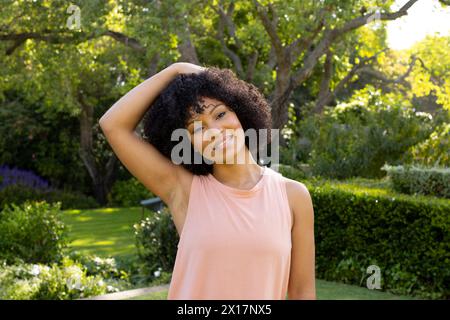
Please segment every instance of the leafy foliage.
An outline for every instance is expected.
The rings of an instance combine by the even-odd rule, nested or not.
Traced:
[[[135,178],[133,177],[129,179],[124,181],[116,181],[112,188],[111,192],[108,197],[109,197],[109,204],[113,206],[132,207],[139,206],[140,201],[146,199],[154,197],[153,193],[152,193],[143,185]]]
[[[314,175],[336,178],[347,178],[355,176],[368,177],[382,177],[381,166],[385,163],[398,163],[403,161],[404,153],[412,146],[424,140],[432,131],[432,120],[430,116],[424,113],[417,113],[409,106],[397,100],[395,96],[383,96],[379,90],[368,87],[357,92],[350,102],[341,104],[334,108],[328,108],[323,115],[315,115],[301,120],[298,125],[299,136],[295,148],[305,148],[297,153],[303,157],[295,160],[305,162],[310,165]]]
[[[84,267],[80,264],[68,258],[64,258],[60,264],[53,263],[49,265],[39,264],[20,264],[8,265],[4,264],[0,266],[0,299],[25,300],[69,300],[115,292],[119,289],[106,283],[100,276],[88,276]]]
[[[166,208],[154,214],[152,218],[147,218],[134,226],[136,237],[136,244],[138,249],[138,253],[141,261],[144,265],[145,274],[148,274],[151,280],[155,272],[171,272],[174,266],[179,237],[169,211]]]
[[[33,202],[27,201],[21,207],[14,204],[7,206],[0,212],[0,233],[2,236],[0,243],[0,258],[10,263],[15,261],[18,258],[28,263],[47,263],[59,261],[62,257],[63,250],[67,245],[67,228],[60,219],[60,204],[48,204],[44,202]]]
[[[408,150],[407,157],[408,162],[411,162],[427,166],[433,166],[450,167],[450,123],[449,123],[438,126],[427,139],[412,147]]]
[[[49,203],[55,203],[59,202],[62,210],[71,209],[81,209],[96,208],[100,205],[91,197],[77,192],[61,190],[40,190],[18,184],[14,184],[0,190],[0,209],[10,204],[20,205],[27,201],[45,201]]]

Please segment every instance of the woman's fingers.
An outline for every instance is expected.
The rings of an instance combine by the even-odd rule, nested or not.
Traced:
[[[199,73],[206,70],[206,68],[195,64],[183,62],[178,62],[174,64],[179,74],[195,73]]]

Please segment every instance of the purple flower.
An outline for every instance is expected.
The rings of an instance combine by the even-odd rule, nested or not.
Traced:
[[[10,185],[18,184],[45,191],[53,189],[49,185],[49,183],[42,178],[38,176],[31,171],[26,170],[22,170],[15,167],[11,168],[6,165],[2,165],[0,168],[0,190]]]

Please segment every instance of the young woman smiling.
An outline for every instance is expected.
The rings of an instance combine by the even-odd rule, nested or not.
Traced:
[[[231,70],[200,66],[180,62],[169,66],[131,90],[113,105],[101,118],[99,123],[111,147],[126,168],[153,193],[160,197],[168,206],[180,238],[168,296],[169,299],[285,299],[287,294],[288,299],[315,299],[315,258],[313,205],[308,191],[304,184],[284,177],[273,169],[260,165],[244,132],[251,129],[258,131],[271,129],[270,106],[255,86],[237,78]],[[172,151],[178,142],[171,139],[173,131],[185,129],[192,149],[191,161],[174,164]],[[134,131],[140,120],[144,120],[144,139]],[[201,162],[195,163],[194,156],[200,156]],[[257,151],[263,142],[257,141]],[[244,163],[237,162],[238,158],[245,159]]]

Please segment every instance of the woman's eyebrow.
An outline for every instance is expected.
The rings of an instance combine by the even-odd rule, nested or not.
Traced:
[[[208,114],[210,114],[218,107],[222,105],[223,105],[225,104],[220,103],[216,105],[213,105],[213,107],[211,109]],[[191,120],[188,122],[188,126],[189,125],[195,121],[197,119],[195,118]],[[209,105],[204,108],[209,108],[211,105]]]
[[[212,106],[214,107],[210,109],[212,110],[209,111],[209,115],[210,114],[218,107],[224,104],[220,103],[219,104]]]

